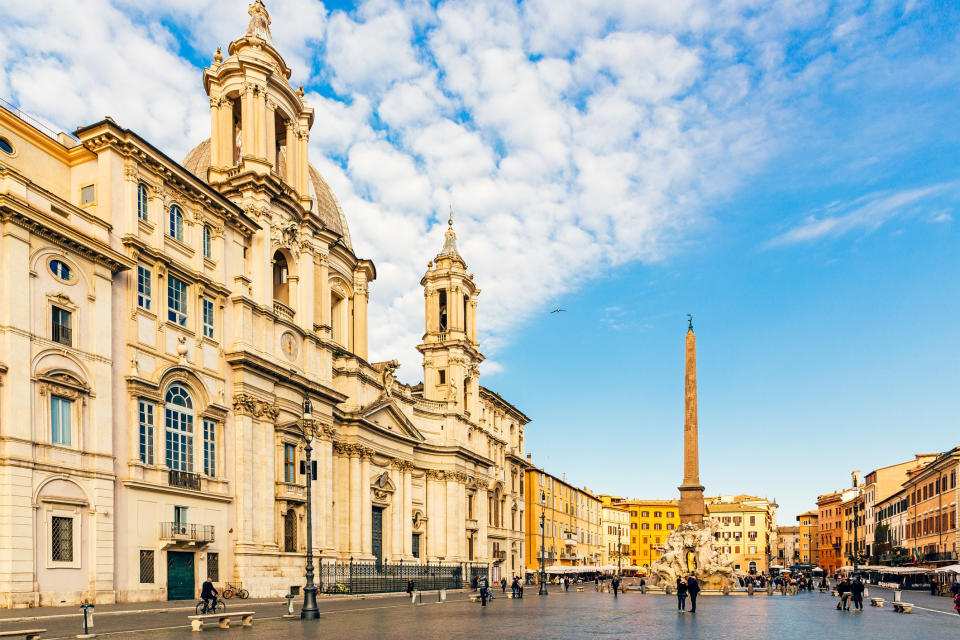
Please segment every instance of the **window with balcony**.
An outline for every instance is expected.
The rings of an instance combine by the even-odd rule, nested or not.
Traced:
[[[168,390],[165,396],[164,412],[165,416],[165,458],[166,466],[172,470],[180,471],[189,473],[193,473],[193,432],[194,416],[192,400],[189,393],[182,385],[174,384]]]
[[[71,312],[57,306],[53,306],[51,316],[52,323],[51,330],[51,337],[53,341],[68,346],[72,346],[72,330],[71,326],[72,316]]]

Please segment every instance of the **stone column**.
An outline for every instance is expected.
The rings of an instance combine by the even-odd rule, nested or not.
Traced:
[[[459,483],[448,472],[446,486],[446,514],[447,552],[447,560],[449,561],[454,558],[461,559],[460,548],[460,542],[464,535],[463,518],[460,517],[460,506],[457,502]]]
[[[367,359],[367,309],[368,289],[365,276],[362,271],[357,271],[354,275],[355,279],[354,286],[354,300],[353,329],[354,343],[353,352],[363,359]]]
[[[361,498],[359,509],[361,509],[362,552],[364,556],[370,556],[372,553],[372,503],[370,487],[370,455],[367,451],[361,454],[361,464],[360,485],[359,490]]]
[[[215,98],[211,96],[209,101],[211,112],[211,131],[212,135],[210,143],[210,166],[215,167],[223,166],[225,163],[222,158],[222,117],[221,113],[223,100],[219,98]],[[201,176],[203,180],[207,176]]]
[[[391,562],[403,557],[403,534],[404,502],[403,463],[395,461],[390,472],[391,479],[396,488],[390,502],[391,518]]]
[[[350,529],[349,542],[349,551],[352,557],[357,557],[362,553],[361,488],[361,469],[360,458],[352,452],[349,456],[349,501],[348,505]]]
[[[286,144],[285,148],[286,156],[286,174],[285,179],[289,186],[296,189],[297,185],[298,165],[297,141],[296,128],[294,122],[287,122],[286,131]]]
[[[276,114],[275,116],[276,105],[273,100],[268,98],[266,101],[266,111],[264,131],[265,131],[265,156],[273,171],[276,171],[277,165],[276,132]]]
[[[237,411],[235,402],[234,421],[235,425],[234,434],[234,442],[236,466],[234,470],[234,486],[236,515],[235,538],[238,545],[248,545],[253,544],[254,505],[253,498],[254,485],[253,476],[254,469],[253,458],[254,446],[252,442],[253,432],[253,417],[244,412]]]
[[[242,88],[241,101],[241,137],[242,141],[241,150],[241,163],[243,155],[255,155],[255,144],[256,120],[254,103],[255,97],[253,83],[245,83]]]
[[[402,542],[403,554],[405,558],[412,558],[412,536],[413,532],[412,513],[412,475],[410,465],[404,467],[403,472],[403,491],[402,528]],[[421,556],[424,556],[424,549],[421,549]]]
[[[321,513],[324,535],[322,547],[327,550],[334,550],[336,546],[334,514],[334,486],[333,481],[335,472],[332,441],[330,437],[325,437],[321,442],[320,453],[325,471],[323,476],[318,479],[323,486],[323,500],[321,504]]]
[[[338,480],[335,486],[334,527],[334,541],[333,546],[336,552],[343,557],[348,556],[351,550],[350,503],[350,459],[343,451],[337,450],[337,455],[334,456],[334,466]]]
[[[423,554],[426,559],[433,560],[437,558],[446,556],[446,541],[443,518],[444,508],[444,497],[443,486],[436,472],[428,471],[426,479],[427,505],[427,547],[428,553]]]

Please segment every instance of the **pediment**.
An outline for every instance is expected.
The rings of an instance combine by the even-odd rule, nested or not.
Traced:
[[[396,404],[394,399],[381,399],[360,411],[360,416],[363,421],[379,429],[418,441],[424,441],[425,438],[412,422]]]

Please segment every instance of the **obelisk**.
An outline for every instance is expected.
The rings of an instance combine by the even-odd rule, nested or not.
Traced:
[[[696,345],[692,322],[692,316],[688,315],[689,324],[685,342],[685,403],[684,426],[684,474],[682,484],[679,488],[680,494],[680,504],[679,508],[681,523],[702,524],[704,516],[703,487],[700,483],[699,474],[697,398],[696,355]]]

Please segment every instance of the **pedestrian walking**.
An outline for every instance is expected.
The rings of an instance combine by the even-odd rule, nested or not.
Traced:
[[[611,582],[611,587],[615,598],[619,597],[618,596],[618,592],[620,584],[620,576],[614,576]]]
[[[511,585],[512,596],[515,600],[518,596],[518,588],[519,588],[517,576],[514,576]]]
[[[407,590],[408,595],[412,597],[414,590],[414,583],[412,579],[413,578],[409,579],[408,578],[406,592]]]
[[[837,605],[837,609],[840,610],[848,611],[849,609],[850,590],[851,590],[850,584],[845,578],[837,585],[837,592],[840,599]]]
[[[687,579],[687,589],[690,597],[691,607],[691,613],[695,613],[696,609],[697,596],[700,590],[699,583],[693,575],[690,575]]]
[[[678,612],[685,612],[685,607],[688,590],[686,581],[682,577],[678,577],[676,583],[678,603]]]
[[[644,578],[641,578],[640,583],[641,590],[641,594],[642,594],[646,593],[645,588],[646,584]]]
[[[858,576],[851,586],[852,599],[855,609],[862,612],[863,608],[863,602],[864,584]]]
[[[502,577],[500,582],[501,584],[502,593],[505,594],[506,587],[507,583],[506,577]]]
[[[484,575],[478,582],[480,593],[482,606],[487,606],[487,599],[489,595],[489,584],[488,579]]]

